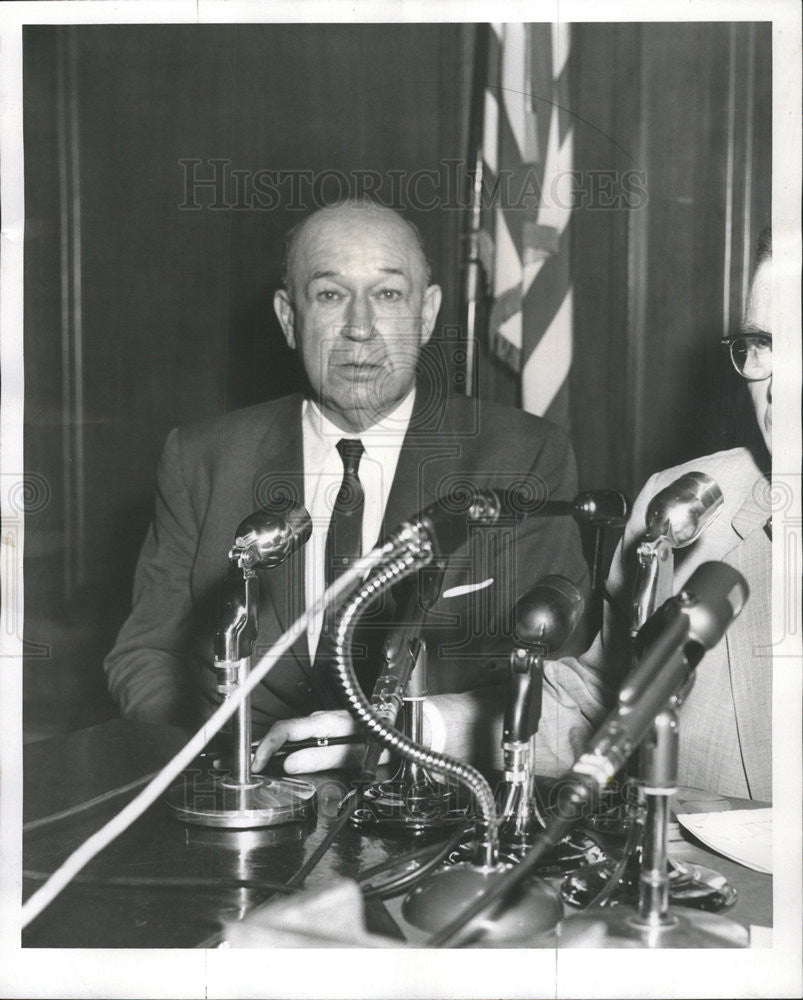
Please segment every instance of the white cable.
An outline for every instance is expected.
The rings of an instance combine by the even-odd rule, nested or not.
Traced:
[[[393,548],[391,542],[376,548],[358,560],[332,584],[312,607],[303,613],[262,658],[233,696],[224,701],[190,740],[134,799],[70,855],[45,883],[22,905],[22,929],[36,918],[86,865],[91,860],[111,843],[150,807],[187,765],[191,763],[209,741],[238,709],[242,703],[278,660],[304,632],[310,615],[319,614],[333,603],[347,590],[383,559]]]

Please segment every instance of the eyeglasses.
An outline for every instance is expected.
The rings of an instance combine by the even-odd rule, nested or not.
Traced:
[[[748,335],[741,334],[722,338],[721,343],[729,347],[730,356],[734,367],[740,376],[749,381],[760,381],[769,378],[772,374],[772,337],[767,334],[756,334]]]

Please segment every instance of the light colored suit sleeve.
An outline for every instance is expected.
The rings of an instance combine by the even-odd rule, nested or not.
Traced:
[[[615,692],[608,688],[601,673],[580,660],[568,659],[545,663],[542,715],[538,732],[533,741],[536,773],[556,776],[568,767],[582,751],[589,737],[602,719]],[[433,748],[474,764],[484,770],[502,768],[502,725],[506,696],[506,685],[495,685],[461,694],[436,695],[428,698],[428,712],[435,715]],[[589,654],[596,651],[599,637]]]

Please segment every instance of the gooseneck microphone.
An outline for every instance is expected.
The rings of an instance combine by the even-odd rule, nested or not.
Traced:
[[[409,540],[422,537],[442,556],[450,555],[464,544],[471,526],[492,526],[503,518],[521,521],[525,515],[524,510],[518,510],[510,502],[510,492],[471,486],[440,498],[400,525],[390,536],[390,541],[402,546]]]

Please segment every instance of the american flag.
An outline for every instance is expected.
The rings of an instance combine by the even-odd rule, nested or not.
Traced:
[[[490,25],[487,79],[484,94],[482,145],[483,173],[483,223],[479,249],[493,297],[489,325],[491,351],[521,375],[522,405],[525,410],[546,417],[568,428],[568,379],[572,357],[572,293],[569,252],[572,193],[572,128],[568,108],[568,71],[571,36],[570,25],[505,23]]]

